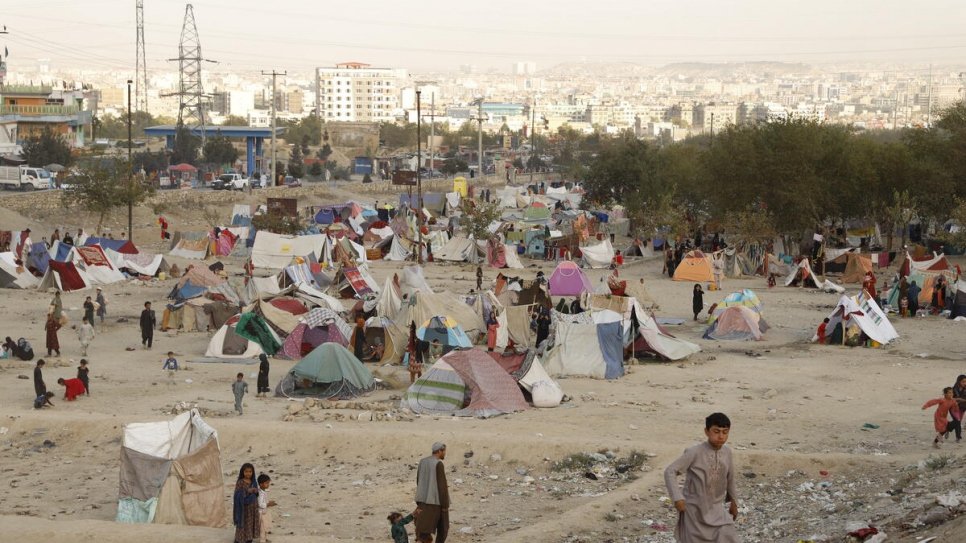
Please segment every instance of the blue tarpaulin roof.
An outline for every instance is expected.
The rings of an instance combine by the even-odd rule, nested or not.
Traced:
[[[73,247],[70,245],[61,242],[57,244],[56,255],[52,258],[59,262],[66,262],[69,256],[70,252]]]
[[[32,244],[32,246],[27,260],[29,265],[31,265],[42,273],[46,273],[48,267],[49,255],[47,243],[42,242]]]
[[[172,290],[168,297],[177,301],[185,300],[201,296],[208,290],[207,287],[193,285],[189,279],[184,285],[180,287],[175,286]]]
[[[89,236],[85,242],[85,246],[99,245],[104,249],[110,249],[118,253],[137,254],[138,252],[137,248],[128,240],[116,240],[107,238],[90,237]]]

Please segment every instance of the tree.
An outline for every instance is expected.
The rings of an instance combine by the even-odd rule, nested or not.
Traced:
[[[144,202],[153,192],[153,186],[136,177],[132,178],[130,164],[126,160],[101,158],[89,161],[81,167],[79,173],[70,180],[69,187],[64,190],[62,197],[64,206],[68,208],[76,204],[86,211],[96,214],[98,218],[95,232],[100,232],[104,219],[115,208],[128,205],[137,206]]]
[[[323,175],[323,168],[321,162],[316,161],[311,164],[309,168],[309,174],[313,177],[318,178]]]
[[[174,164],[186,163],[194,165],[197,161],[198,153],[200,145],[200,139],[192,134],[189,129],[182,124],[177,126],[174,139],[174,147],[171,154],[171,163]]]
[[[233,115],[228,115],[225,119],[221,124],[221,126],[232,126],[245,127],[249,126],[248,120],[244,117]]]
[[[333,152],[331,146],[327,143],[326,143],[318,150],[317,155],[320,160],[327,160],[328,158]]]
[[[22,147],[22,155],[29,165],[35,167],[41,167],[55,163],[67,167],[74,163],[70,147],[64,138],[54,132],[46,126],[40,134],[27,138]]]
[[[308,134],[303,134],[300,144],[301,150],[303,156],[307,156],[310,152],[309,148],[309,144],[310,138]]]
[[[390,149],[407,148],[415,148],[417,145],[417,126],[413,123],[409,123],[399,124],[391,122],[382,122],[379,127],[380,129],[379,140],[381,145]]]
[[[502,211],[495,203],[481,203],[466,199],[462,199],[460,205],[462,212],[460,223],[461,228],[476,240],[487,240],[491,235],[488,229],[489,225],[495,220],[500,218]]]
[[[221,165],[232,164],[238,159],[239,155],[238,151],[227,137],[218,132],[213,136],[208,138],[205,143],[203,149],[204,162]]]
[[[294,177],[299,178],[303,177],[305,173],[305,169],[301,146],[297,144],[293,146],[287,166],[288,174]]]
[[[458,158],[452,158],[444,161],[440,168],[441,173],[448,175],[454,175],[460,172],[468,171],[468,165],[466,161]]]
[[[764,245],[776,238],[777,232],[774,226],[774,219],[769,211],[749,206],[743,210],[730,212],[725,215],[722,225],[731,245],[738,246],[756,244]]]

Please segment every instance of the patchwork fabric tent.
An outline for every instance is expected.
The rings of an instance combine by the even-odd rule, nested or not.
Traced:
[[[224,499],[225,490],[216,431],[202,419],[196,408],[163,422],[125,424],[121,450],[119,497],[116,521],[124,523],[151,523],[193,525],[220,528],[226,525],[227,517]]]
[[[374,390],[375,383],[371,373],[350,351],[337,343],[323,343],[303,358],[282,378],[276,388],[276,396],[285,397],[314,397],[332,399],[347,399],[356,397]]]
[[[417,291],[410,295],[409,302],[403,304],[399,312],[391,318],[388,328],[394,348],[393,360],[400,360],[408,344],[409,330],[409,324],[414,321],[418,326],[435,316],[444,315],[458,323],[468,338],[472,341],[485,331],[485,325],[480,315],[460,298],[447,292],[436,293],[423,291]]]
[[[948,291],[956,280],[955,272],[952,270],[934,271],[920,270],[913,269],[907,276],[907,281],[910,285],[913,281],[920,289],[918,301],[920,306],[924,307],[932,303],[932,298],[936,283],[939,277],[945,277]],[[895,282],[890,288],[886,302],[893,308],[899,308],[899,283]]]
[[[213,358],[236,358],[241,359],[254,358],[264,352],[258,343],[249,340],[236,333],[235,328],[242,315],[237,315],[230,318],[212,337],[207,348],[205,356]]]
[[[417,414],[442,414],[485,418],[502,414],[526,410],[528,406],[515,379],[482,350],[473,349],[451,352],[438,360],[408,389],[401,403]]]
[[[569,261],[562,261],[556,267],[549,279],[549,291],[552,296],[578,296],[586,292],[593,292],[593,286],[588,278],[576,263]]]
[[[706,255],[698,249],[687,253],[675,270],[673,280],[678,281],[705,282],[713,281],[713,275],[710,256]]]
[[[621,322],[591,323],[587,324],[558,321],[555,328],[554,347],[543,357],[544,367],[551,376],[584,376],[601,379],[617,379],[624,375],[623,358],[623,331]]]
[[[875,301],[862,293],[855,297],[842,296],[833,312],[828,316],[827,333],[826,337],[831,337],[836,326],[842,323],[844,328],[843,337],[847,337],[853,333],[862,332],[870,339],[880,345],[884,345],[900,337],[888,318]],[[813,338],[813,342],[818,339],[817,334]]]
[[[873,271],[871,256],[855,252],[849,251],[825,263],[825,269],[826,273],[842,273],[840,280],[843,283],[862,283],[866,274]]]
[[[812,269],[807,258],[803,258],[793,269],[786,278],[784,282],[785,286],[800,286],[810,288],[817,288],[827,292],[842,293],[845,289],[829,280],[816,275]]]
[[[48,262],[48,268],[38,286],[39,289],[55,288],[66,292],[91,288],[91,283],[85,272],[77,267],[73,262],[59,262],[52,260]]]
[[[40,284],[40,280],[34,276],[22,266],[17,266],[14,252],[4,252],[0,254],[0,288],[18,288],[23,289],[36,287]]]
[[[437,340],[444,348],[444,352],[453,349],[467,349],[472,348],[472,343],[467,335],[455,320],[449,317],[443,316],[433,316],[422,324],[416,331],[416,335],[418,339],[431,343]]]
[[[725,267],[724,271],[726,277],[737,278],[756,275],[756,266],[745,253],[739,252],[737,248],[733,247],[729,247],[721,251],[724,261]]]
[[[704,339],[729,340],[761,340],[763,332],[767,331],[768,326],[758,313],[748,307],[740,305],[725,307],[721,312],[716,311],[713,321],[704,334]]]
[[[321,344],[332,342],[346,347],[351,336],[351,327],[335,312],[327,308],[314,308],[309,313],[302,317],[303,322],[299,323],[293,331],[286,337],[281,349],[281,357],[292,359],[300,359]]]
[[[921,259],[916,259],[906,252],[905,259],[900,265],[900,273],[903,275],[909,275],[911,271],[915,270],[924,271],[934,271],[932,272],[947,270],[951,268],[948,260],[944,254],[938,254],[933,252],[932,256]]]

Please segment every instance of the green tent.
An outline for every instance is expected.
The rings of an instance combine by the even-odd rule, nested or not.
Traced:
[[[371,373],[353,354],[340,344],[334,343],[323,343],[304,357],[282,378],[276,389],[276,395],[286,397],[313,397],[337,399],[346,399],[356,397],[371,391],[376,387]]]
[[[281,342],[277,335],[273,332],[264,319],[260,316],[252,312],[242,314],[234,329],[235,333],[242,337],[258,344],[264,352],[271,356],[281,349]]]

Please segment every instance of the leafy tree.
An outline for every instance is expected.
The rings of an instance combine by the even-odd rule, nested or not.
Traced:
[[[318,150],[317,154],[318,158],[322,160],[327,160],[332,153],[333,152],[331,147],[327,142]]]
[[[462,216],[460,220],[460,225],[463,230],[477,240],[487,240],[491,235],[488,229],[489,225],[495,220],[500,218],[502,211],[495,203],[481,203],[466,199],[462,199],[460,205],[462,212]]]
[[[287,235],[298,235],[303,229],[301,222],[297,217],[290,217],[275,213],[264,213],[256,215],[252,218],[252,226],[258,230],[264,230],[278,234]]]
[[[778,233],[774,226],[774,218],[769,211],[749,206],[743,210],[730,212],[725,215],[722,225],[730,240],[730,244],[738,246],[754,244],[765,244],[775,239]]]
[[[451,158],[444,161],[439,170],[444,174],[449,175],[454,175],[458,173],[468,171],[468,165],[466,161],[458,158]]]
[[[40,134],[27,138],[22,147],[22,155],[30,166],[39,167],[54,163],[67,167],[74,163],[70,147],[65,139],[49,128],[45,128]]]
[[[156,153],[152,153],[148,151],[142,151],[133,154],[133,168],[135,172],[139,172],[143,171],[150,176],[154,173],[164,170],[169,166],[168,158],[164,151],[160,151]]]
[[[294,177],[299,178],[303,177],[305,173],[304,161],[300,145],[293,145],[293,146],[287,166],[288,174]]]
[[[316,178],[323,176],[323,168],[321,162],[315,161],[317,162],[313,162],[309,168],[309,175]]]
[[[399,124],[391,122],[384,122],[380,124],[380,134],[379,136],[380,144],[390,149],[405,148],[415,148],[417,145],[417,126],[413,123],[409,123]]]
[[[79,172],[70,179],[68,188],[62,193],[62,201],[66,208],[76,205],[89,212],[96,214],[98,219],[95,231],[100,231],[106,216],[117,207],[126,206],[130,203],[132,207],[142,204],[154,191],[153,186],[136,176],[131,175],[130,163],[120,159],[95,159],[81,166]]]
[[[176,129],[174,140],[174,147],[171,154],[171,163],[174,164],[186,163],[194,165],[197,161],[198,153],[200,146],[200,139],[192,134],[188,128],[183,125],[179,125]]]
[[[303,134],[300,144],[301,150],[303,156],[307,156],[310,152],[309,148],[309,144],[310,138],[308,134]]]
[[[95,124],[93,138],[103,138],[126,141],[128,133],[127,128],[127,114],[121,115],[105,115],[101,117],[97,117]],[[144,137],[144,129],[158,124],[163,124],[160,118],[153,117],[150,113],[142,111],[134,111],[132,114],[132,138],[139,139]]]
[[[249,126],[248,120],[244,117],[233,115],[228,115],[225,119],[221,124],[221,126],[230,126],[245,127]]]
[[[229,138],[219,132],[207,139],[203,147],[203,152],[204,162],[221,165],[232,164],[238,159],[239,154],[236,148],[234,147]]]

